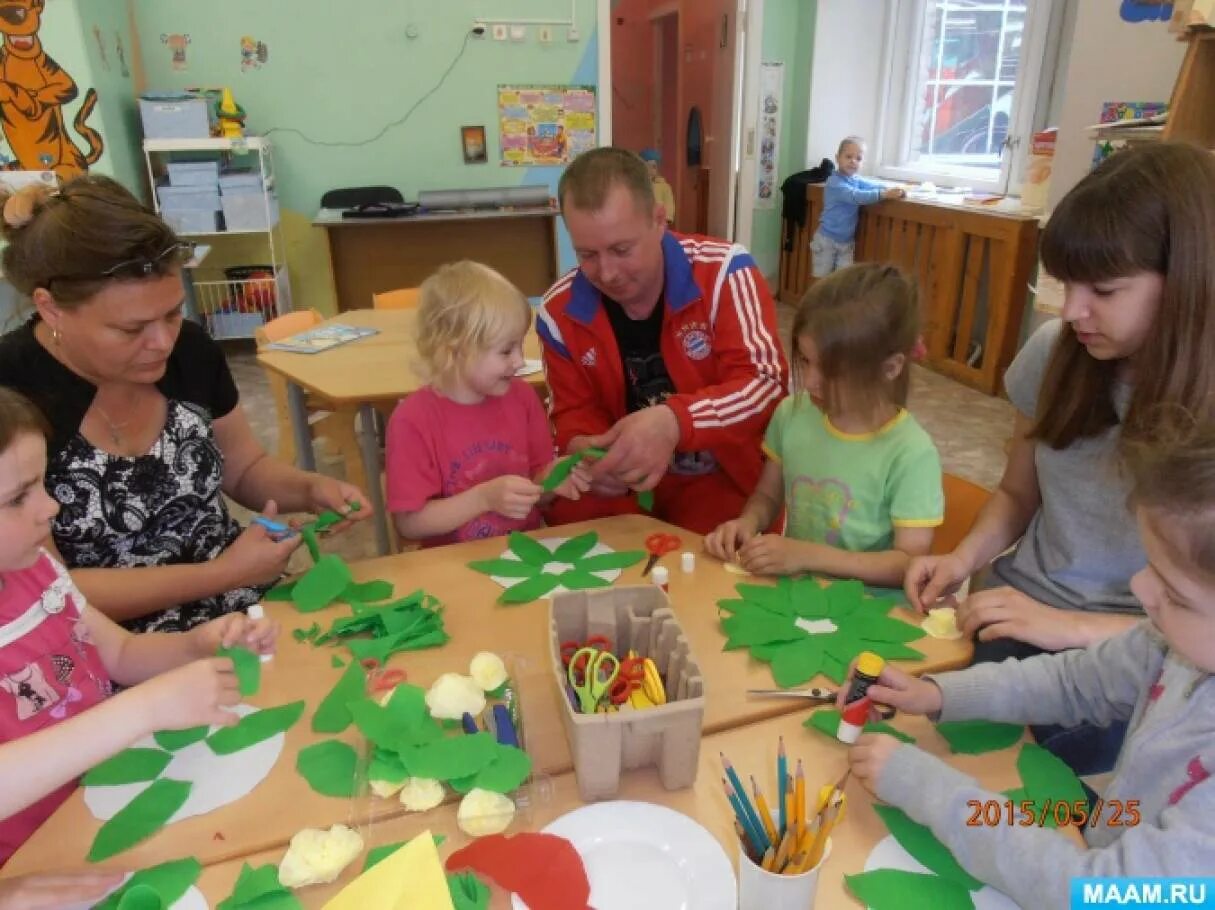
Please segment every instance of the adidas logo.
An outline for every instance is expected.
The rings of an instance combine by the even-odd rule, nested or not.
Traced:
[[[597,350],[593,347],[585,352],[580,359],[580,363],[584,366],[589,368],[595,366],[597,362]]]

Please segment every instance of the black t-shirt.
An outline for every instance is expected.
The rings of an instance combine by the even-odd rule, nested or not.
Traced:
[[[54,456],[76,435],[96,392],[96,387],[61,364],[34,336],[36,317],[21,327],[0,337],[0,383],[25,395],[39,408],[51,426],[52,433],[47,455]],[[178,340],[169,358],[165,374],[155,385],[166,398],[199,406],[214,420],[224,416],[235,408],[239,399],[237,388],[221,348],[194,322],[183,320]]]
[[[665,301],[661,297],[649,317],[639,320],[631,319],[616,301],[604,296],[603,302],[619,348],[625,378],[626,394],[626,410],[630,413],[661,403],[676,391],[661,354],[661,336]]]

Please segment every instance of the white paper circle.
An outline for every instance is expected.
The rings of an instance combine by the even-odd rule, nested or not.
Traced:
[[[869,855],[864,867],[866,872],[878,869],[895,869],[920,873],[931,873],[931,871],[914,859],[897,841],[892,835],[888,835],[877,844]],[[976,910],[1018,910],[1018,905],[1004,894],[989,886],[985,886],[978,891],[970,892]]]
[[[267,777],[281,754],[286,734],[280,733],[243,750],[225,756],[215,755],[204,739],[173,752],[173,759],[158,778],[192,782],[188,799],[170,819],[169,823],[204,814],[239,800],[250,792]],[[84,787],[84,801],[94,816],[103,821],[110,819],[149,786],[151,781],[107,787],[89,786]],[[241,703],[230,710],[243,716],[261,709]],[[161,748],[151,736],[134,744],[134,748]]]
[[[572,563],[556,562],[545,563],[542,572],[558,575],[573,567]],[[622,573],[622,569],[610,569],[590,573],[610,583],[614,582]],[[527,579],[504,576],[491,576],[492,580],[504,588],[511,587]],[[613,548],[599,541],[595,546],[581,558],[615,552]],[[553,552],[569,538],[547,538],[536,541]],[[568,591],[565,587],[559,585],[539,600]],[[517,556],[508,549],[498,557],[506,560],[519,561]]]

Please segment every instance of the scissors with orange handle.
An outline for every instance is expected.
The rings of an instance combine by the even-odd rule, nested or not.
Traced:
[[[648,536],[645,540],[645,547],[650,556],[641,574],[645,576],[652,570],[659,558],[678,549],[681,544],[681,540],[678,536],[660,532],[656,532]]]

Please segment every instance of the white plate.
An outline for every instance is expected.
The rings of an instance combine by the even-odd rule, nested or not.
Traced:
[[[891,834],[880,840],[870,854],[864,866],[866,872],[881,868],[892,869],[921,873],[932,872],[916,860],[902,847]],[[989,886],[985,886],[978,891],[970,892],[976,910],[1017,910],[1017,904],[1004,894]]]
[[[555,820],[542,831],[568,839],[583,858],[591,888],[589,905],[599,910],[734,910],[737,906],[737,888],[732,864],[719,843],[706,829],[688,817],[663,806],[634,801],[611,801],[583,806]],[[512,895],[513,910],[527,910],[527,905],[516,895]]]

